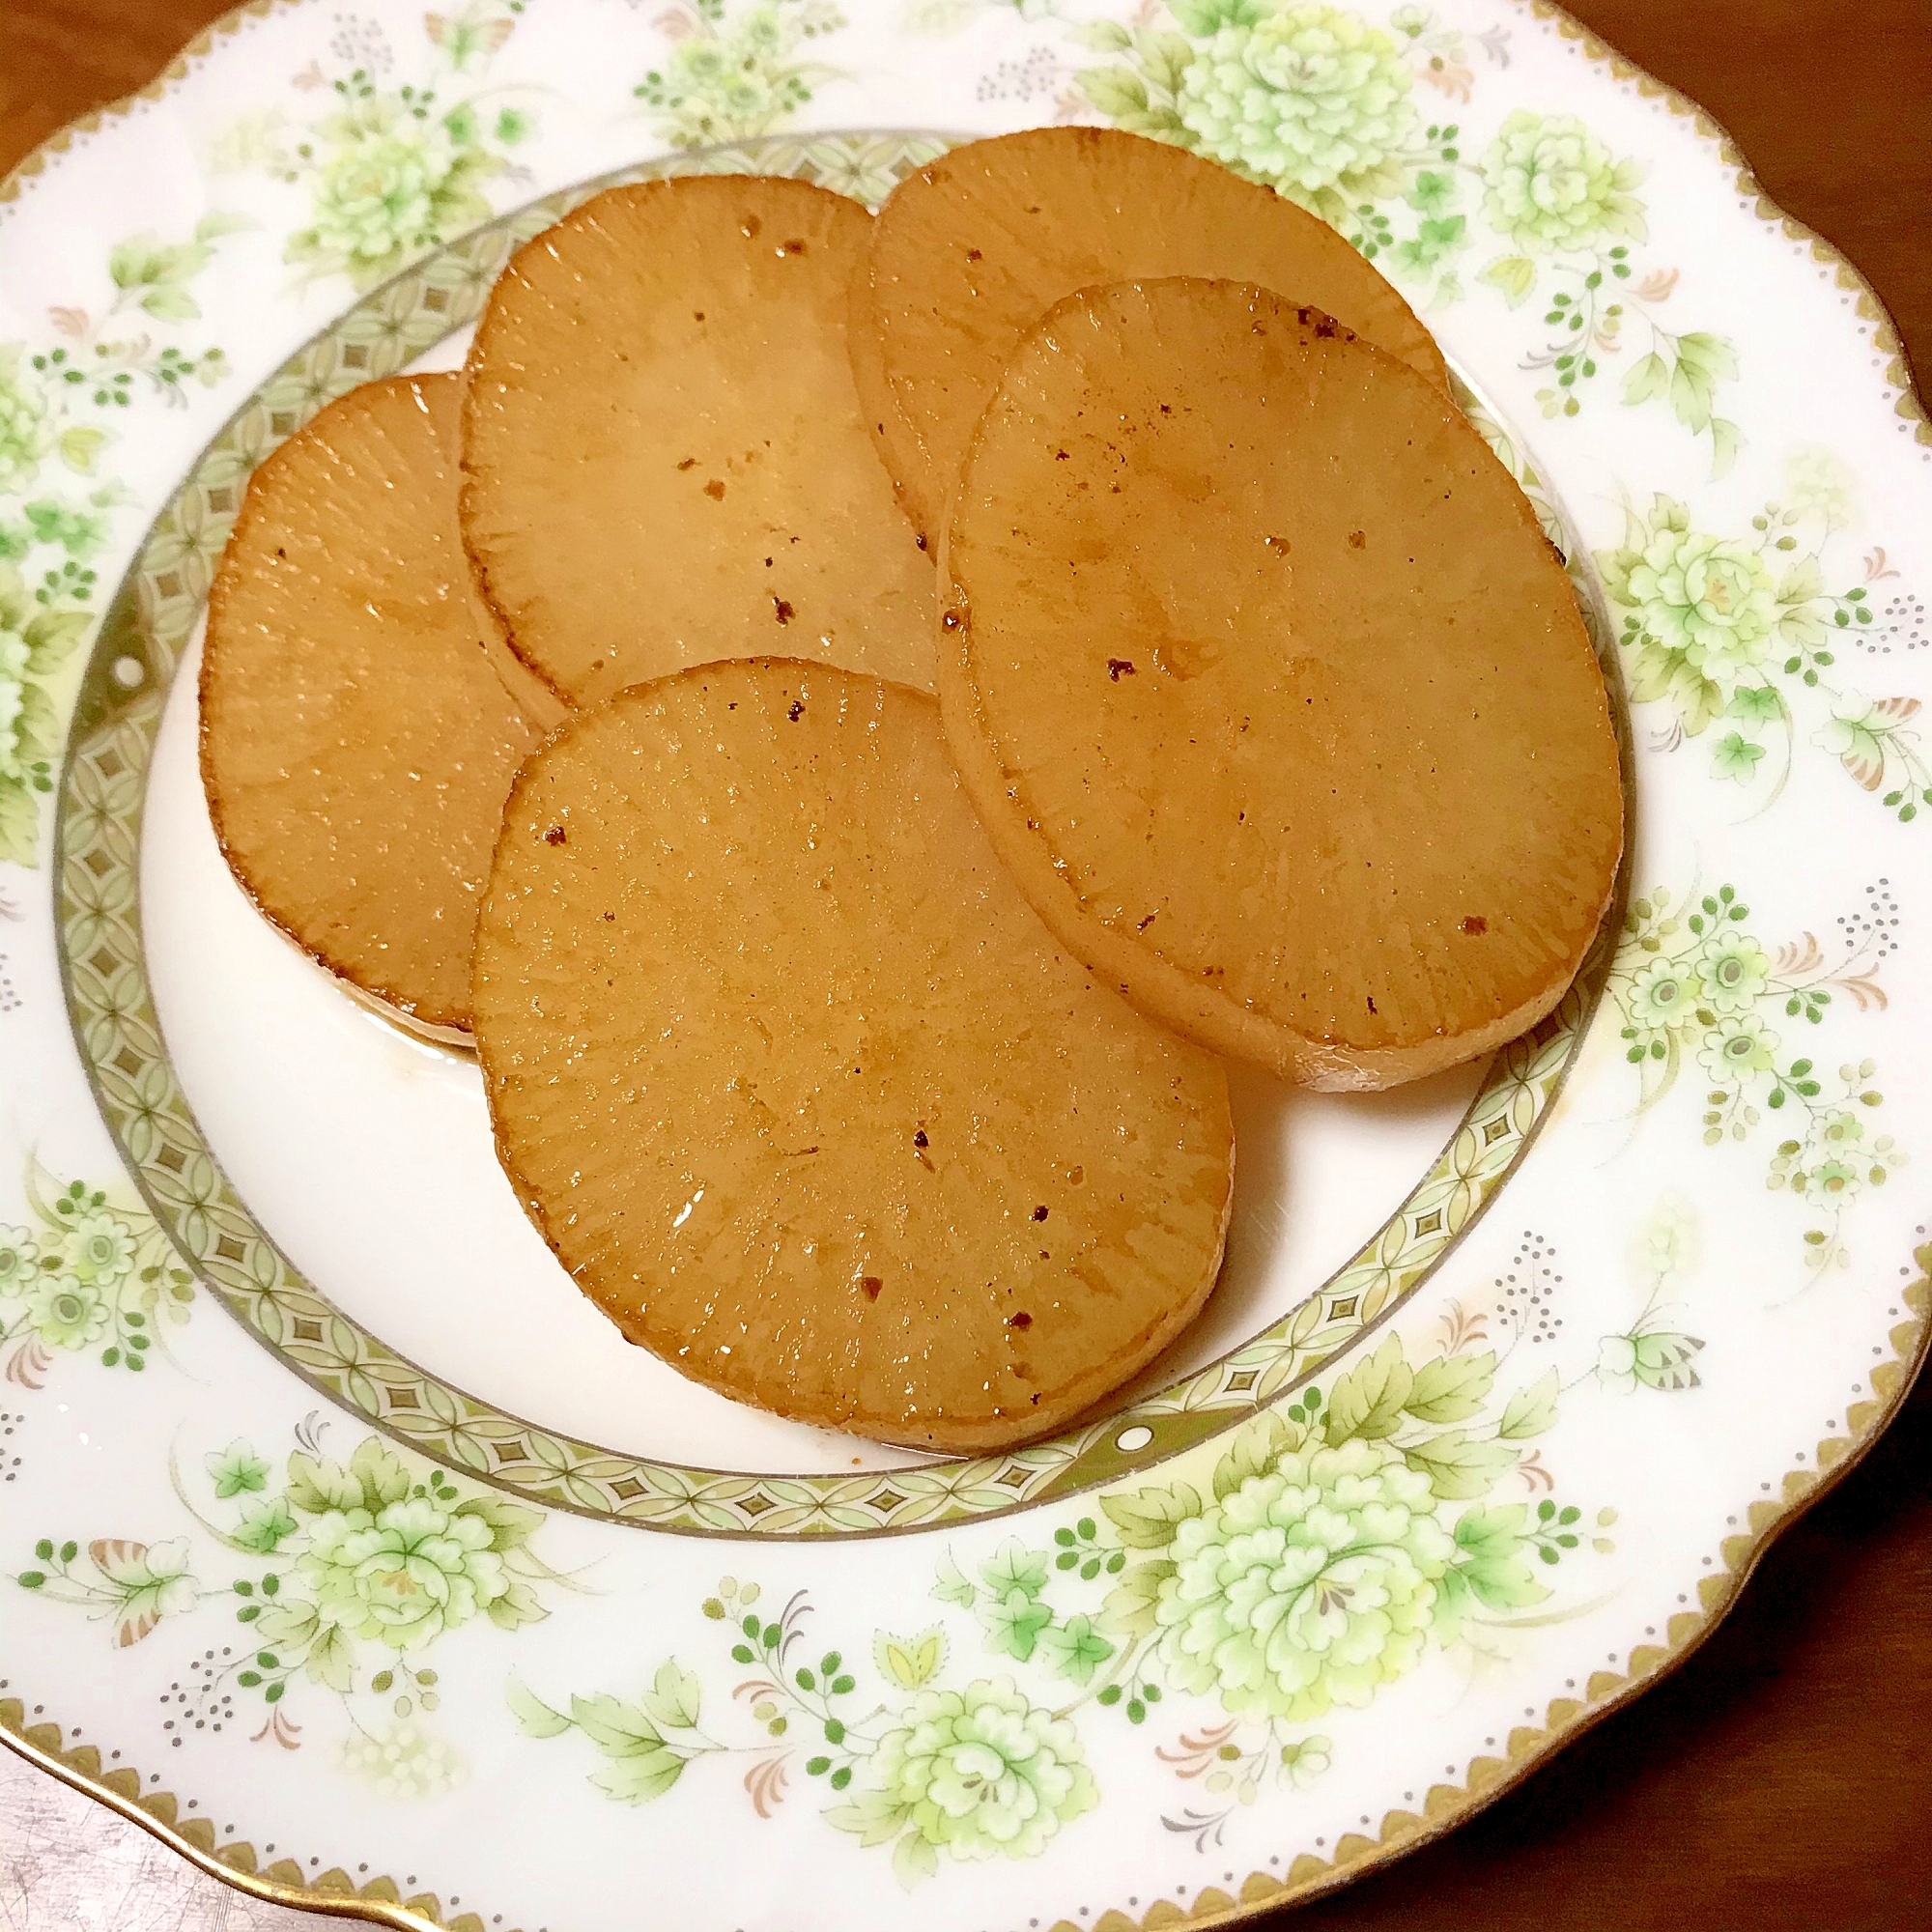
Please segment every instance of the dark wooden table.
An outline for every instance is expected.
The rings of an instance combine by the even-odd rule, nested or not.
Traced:
[[[1548,1932],[1900,1931],[1932,1921],[1932,1378],[1867,1460],[1784,1536],[1719,1632],[1674,1675],[1450,1838],[1292,1918],[1294,1932],[1473,1927]],[[1700,102],[1732,131],[1774,199],[1841,247],[1877,286],[1918,369],[1932,375],[1932,0],[1573,0],[1572,11],[1621,51]],[[221,7],[220,0],[0,0],[0,168],[83,110],[142,85]],[[143,1891],[139,1923],[115,1916],[116,1932],[196,1932],[232,1921],[185,1868],[178,1897]]]

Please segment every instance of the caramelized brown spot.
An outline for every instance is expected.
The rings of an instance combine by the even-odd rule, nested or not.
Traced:
[[[1110,658],[1107,663],[1110,681],[1118,682],[1122,674],[1137,675],[1136,668],[1131,661]]]
[[[977,247],[968,249],[967,254],[968,261],[978,261],[982,259],[982,251]]]
[[[1472,915],[1463,918],[1461,923],[1460,929],[1463,934],[1480,935],[1487,931],[1487,922],[1485,917]]]
[[[696,457],[688,457],[677,464],[676,469],[681,472],[696,467]]]
[[[790,722],[796,722],[802,714],[804,707],[803,699],[795,699],[788,708],[787,717]]]
[[[1049,1209],[1045,1205],[1039,1205],[1033,1209],[1032,1218],[1035,1222],[1044,1222],[1048,1217]]]
[[[807,243],[801,239],[794,239],[783,242],[778,251],[781,256],[791,256],[802,255],[807,252]]]
[[[912,1142],[917,1149],[923,1150],[929,1146],[928,1137],[923,1128],[916,1131]]]
[[[955,631],[961,627],[965,619],[959,611],[948,609],[943,614],[942,619],[943,627],[949,631]]]
[[[1032,1326],[1032,1318],[1029,1312],[1023,1311],[1018,1311],[1009,1318],[1008,1325],[1021,1330]]]
[[[868,1299],[876,1301],[883,1288],[882,1278],[872,1275],[866,1275],[862,1280],[861,1286]]]
[[[787,600],[775,596],[772,600],[774,604],[776,620],[781,626],[788,624],[795,613],[793,606]]]
[[[740,226],[741,234],[747,239],[755,239],[761,228],[761,220],[754,214],[747,214],[741,221]]]
[[[1348,540],[1350,548],[1356,550],[1365,549],[1366,541],[1365,531],[1357,530],[1350,533]]]
[[[1278,556],[1287,556],[1291,550],[1290,541],[1284,537],[1270,536],[1264,539],[1265,546]]]
[[[553,845],[561,845],[566,842],[567,835],[565,828],[560,825],[549,828],[544,835],[546,842]]]
[[[725,485],[721,479],[713,479],[704,484],[704,494],[715,501],[722,500],[725,493]]]
[[[1154,921],[1156,914],[1151,913],[1137,923],[1136,931],[1145,931]]]

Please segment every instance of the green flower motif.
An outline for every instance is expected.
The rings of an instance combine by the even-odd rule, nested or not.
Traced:
[[[1614,1335],[1602,1338],[1594,1373],[1603,1387],[1621,1394],[1633,1394],[1637,1386],[1635,1340],[1628,1335]]]
[[[1310,1788],[1330,1765],[1333,1747],[1331,1740],[1320,1734],[1311,1734],[1297,1743],[1283,1746],[1280,1755],[1282,1766],[1291,1782],[1298,1789]]]
[[[205,1464],[213,1481],[217,1499],[226,1499],[245,1492],[260,1492],[266,1489],[270,1471],[268,1463],[259,1457],[245,1440],[239,1438],[222,1451],[211,1453],[205,1458]]]
[[[22,345],[0,346],[0,495],[25,492],[37,474],[41,461],[53,446],[55,433],[43,392],[23,361]]]
[[[1857,482],[1851,470],[1830,451],[1821,447],[1808,447],[1793,451],[1787,461],[1786,499],[1794,509],[1817,516],[1834,528],[1850,524],[1857,506]]]
[[[1725,684],[1766,658],[1778,617],[1777,598],[1761,554],[1746,543],[1665,527],[1657,531],[1629,572],[1624,601],[1638,611],[1643,630],[1669,652],[1679,653],[1707,679]]]
[[[1834,698],[1832,718],[1813,734],[1813,742],[1821,749],[1848,763],[1858,763],[1883,772],[1885,761],[1885,740],[1896,724],[1895,715],[1889,715],[1879,701],[1853,690]]]
[[[1771,975],[1771,960],[1753,939],[1732,925],[1715,932],[1700,951],[1696,964],[1703,1006],[1722,1015],[1750,1010],[1767,990]]]
[[[503,160],[475,145],[475,127],[460,108],[442,122],[415,114],[396,97],[377,94],[322,122],[317,135],[334,149],[321,166],[315,191],[312,225],[291,237],[284,259],[307,264],[317,272],[348,272],[359,288],[370,286],[423,249],[440,244],[491,213],[476,185],[503,168]]]
[[[1199,149],[1250,177],[1323,213],[1341,214],[1348,202],[1395,190],[1395,156],[1414,122],[1409,76],[1393,41],[1353,14],[1325,5],[1304,5],[1221,25],[1185,70],[1176,98],[1179,117]]]
[[[660,131],[676,145],[687,147],[752,137],[766,132],[811,99],[810,83],[823,71],[796,61],[800,43],[844,24],[836,9],[768,4],[754,7],[736,21],[724,21],[722,2],[714,11],[705,12],[703,29],[676,43],[662,69],[652,71],[635,92],[669,116]]]
[[[1174,1546],[1175,1574],[1161,1581],[1155,1613],[1162,1653],[1179,1686],[1196,1693],[1216,1692],[1228,1710],[1296,1719],[1318,1717],[1335,1706],[1363,1707],[1380,1687],[1414,1667],[1426,1644],[1439,1579],[1457,1553],[1454,1542],[1435,1518],[1431,1483],[1382,1444],[1355,1437],[1339,1448],[1285,1453],[1270,1473],[1250,1477],[1225,1500],[1180,1524]]]
[[[1862,1178],[1856,1168],[1844,1161],[1830,1159],[1811,1171],[1809,1191],[1836,1201],[1847,1201],[1860,1190]]]
[[[1701,988],[1694,968],[1669,959],[1656,959],[1636,974],[1629,995],[1633,1022],[1646,1033],[1664,1033],[1687,1024],[1691,1017]]]
[[[123,1277],[133,1264],[136,1244],[132,1229],[112,1213],[99,1211],[77,1217],[67,1231],[62,1243],[62,1264],[79,1283],[109,1285]]]
[[[39,1248],[28,1228],[0,1225],[0,1298],[24,1293],[39,1273]]]
[[[406,1721],[380,1735],[358,1730],[338,1747],[338,1760],[344,1768],[372,1784],[381,1799],[406,1802],[439,1798],[464,1781],[467,1774],[462,1759],[451,1746]]]
[[[1510,115],[1482,160],[1486,212],[1492,227],[1524,252],[1543,253],[1585,247],[1609,235],[1642,240],[1647,234],[1641,204],[1631,192],[1643,173],[1634,160],[1616,160],[1577,119],[1518,110]]]
[[[1009,1678],[975,1681],[962,1691],[933,1690],[915,1695],[881,1740],[867,1766],[875,1803],[850,1807],[854,1813],[881,1808],[907,1827],[912,1850],[900,1863],[916,1872],[934,1868],[938,1852],[965,1861],[1003,1857],[1018,1860],[1037,1856],[1061,1828],[1095,1806],[1098,1794],[1072,1724],[1032,1705]],[[857,1821],[834,1812],[834,1822],[858,1830]]]
[[[311,1585],[323,1624],[340,1626],[352,1637],[378,1640],[400,1652],[417,1649],[484,1609],[510,1590],[501,1558],[492,1548],[492,1529],[479,1516],[454,1514],[429,1498],[404,1498],[373,1514],[364,1508],[330,1509],[314,1520],[298,1567]]]
[[[1707,1034],[1697,1052],[1700,1064],[1716,1085],[1732,1085],[1775,1069],[1779,1038],[1751,1011],[1731,1013]]]
[[[26,1292],[27,1320],[43,1345],[78,1351],[93,1346],[106,1335],[112,1319],[108,1303],[96,1286],[64,1274],[42,1272]]]

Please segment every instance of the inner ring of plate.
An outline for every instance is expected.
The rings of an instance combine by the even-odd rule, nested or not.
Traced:
[[[109,609],[84,674],[62,775],[56,833],[61,973],[74,1035],[102,1116],[156,1218],[204,1283],[247,1329],[320,1391],[429,1456],[548,1505],[667,1530],[759,1537],[848,1536],[914,1529],[1034,1505],[1155,1463],[1225,1430],[1314,1375],[1419,1288],[1515,1171],[1561,1086],[1596,1007],[1608,952],[1602,936],[1574,989],[1545,1022],[1499,1053],[1457,1130],[1401,1207],[1324,1286],[1231,1353],[1106,1417],[1018,1451],[953,1463],[843,1475],[760,1475],[678,1465],[613,1451],[532,1425],[453,1386],[385,1345],[303,1280],[228,1183],[199,1128],[166,1052],[146,971],[140,925],[139,843],[149,769],[166,699],[251,472],[270,452],[328,402],[360,383],[395,373],[477,316],[511,252],[602,188],[689,172],[792,176],[872,201],[955,141],[942,134],[855,134],[755,140],[618,170],[539,201],[470,233],[367,296],[292,357],[226,425],[156,520]],[[1577,552],[1550,496],[1493,414],[1464,387],[1461,403],[1535,504],[1548,535],[1569,558]],[[1571,564],[1601,657],[1606,636],[1592,588]]]

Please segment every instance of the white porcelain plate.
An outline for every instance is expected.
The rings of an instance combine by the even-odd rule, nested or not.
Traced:
[[[1385,11],[1248,0],[448,0],[445,13],[389,0],[263,2],[218,23],[152,90],[49,143],[0,192],[0,1735],[251,1889],[410,1925],[1007,1932],[1217,1921],[1337,1883],[1458,1820],[1699,1639],[1776,1527],[1884,1427],[1920,1355],[1928,1301],[1918,1160],[1932,1159],[1932,1022],[1902,963],[1932,905],[1932,765],[1918,713],[1932,680],[1932,440],[1884,313],[1851,268],[1766,203],[1717,128],[1546,6],[1461,0]],[[452,362],[506,253],[601,183],[680,168],[794,173],[870,201],[950,142],[1051,120],[1103,121],[1182,142],[1313,206],[1383,268],[1440,333],[1480,422],[1564,546],[1626,717],[1634,832],[1625,901],[1560,1013],[1492,1065],[1389,1095],[1325,1100],[1237,1082],[1240,1180],[1228,1273],[1199,1326],[1103,1419],[1021,1454],[938,1464],[778,1422],[697,1389],[615,1339],[526,1225],[493,1160],[476,1071],[355,1009],[252,914],[220,864],[196,781],[193,662],[208,578],[253,465],[330,396],[397,367]]]

